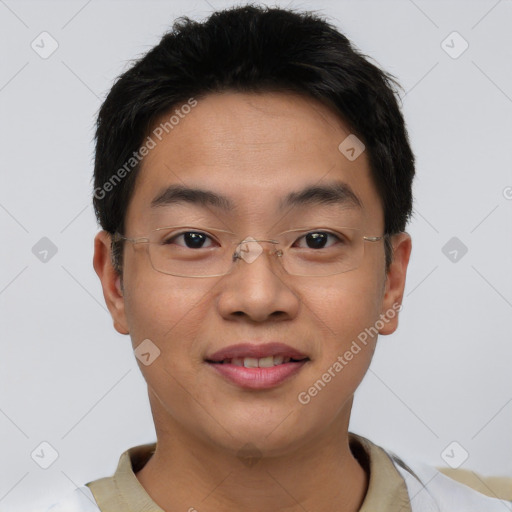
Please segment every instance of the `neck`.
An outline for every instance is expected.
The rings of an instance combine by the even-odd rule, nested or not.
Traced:
[[[268,510],[283,512],[303,512],[307,510],[321,510],[325,512],[357,512],[364,499],[368,484],[368,476],[351,452],[349,445],[348,418],[314,440],[300,445],[297,449],[278,456],[246,458],[195,438],[186,430],[167,424],[165,429],[157,428],[163,423],[156,421],[158,444],[154,455],[136,475],[139,481],[154,501],[164,510],[184,510],[192,512],[228,512],[238,510],[253,512]]]

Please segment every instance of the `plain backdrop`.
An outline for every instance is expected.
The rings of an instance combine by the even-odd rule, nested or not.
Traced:
[[[17,512],[47,506],[78,485],[113,473],[121,453],[132,446],[156,440],[146,392],[128,337],[117,334],[105,307],[99,282],[92,268],[93,237],[98,230],[91,205],[94,121],[98,109],[114,80],[131,62],[156,44],[175,18],[184,14],[201,20],[213,10],[235,4],[219,0],[105,1],[28,1],[0,0],[0,138],[1,150],[0,225],[2,233],[0,275],[1,352],[0,363],[0,511]],[[331,1],[277,2],[282,6],[315,10],[329,17],[365,54],[398,78],[403,86],[403,109],[417,161],[414,217],[409,226],[413,247],[399,329],[394,335],[380,338],[374,361],[357,395],[350,429],[395,452],[439,466],[446,465],[446,454],[467,459],[461,467],[482,473],[512,476],[512,350],[510,322],[512,311],[512,65],[512,2],[508,0],[454,1]],[[57,459],[45,470],[36,454]],[[58,44],[55,51],[45,59],[40,54]],[[49,251],[42,262],[40,246]]]

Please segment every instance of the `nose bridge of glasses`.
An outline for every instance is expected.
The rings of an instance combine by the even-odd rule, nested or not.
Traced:
[[[264,250],[260,243],[265,242],[275,245],[279,243],[279,241],[272,239],[257,239],[251,236],[248,236],[238,243],[235,250],[233,254],[233,261],[236,261],[238,259],[243,259],[247,263],[252,263],[261,255]]]
[[[257,239],[251,236],[249,236],[240,241],[238,245],[241,245],[245,243],[255,243],[257,244],[261,242],[267,242],[275,245],[280,243],[280,241],[275,239]]]

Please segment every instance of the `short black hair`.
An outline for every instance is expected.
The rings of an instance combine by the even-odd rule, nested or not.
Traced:
[[[368,57],[359,52],[343,34],[318,14],[271,7],[248,5],[215,12],[201,23],[185,17],[179,18],[157,44],[119,76],[99,110],[95,136],[94,196],[93,200],[96,216],[102,228],[111,234],[124,232],[125,215],[132,195],[141,160],[138,152],[157,120],[177,106],[216,92],[270,92],[281,91],[298,93],[322,102],[340,117],[365,146],[371,169],[371,174],[383,204],[385,235],[403,232],[412,212],[412,183],[415,172],[413,155],[404,121],[397,100],[400,86],[395,77],[371,63]],[[116,241],[113,245],[113,264],[120,273],[122,248]],[[392,260],[391,240],[385,236],[386,270]]]

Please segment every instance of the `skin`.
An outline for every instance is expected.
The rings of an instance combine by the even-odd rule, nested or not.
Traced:
[[[248,264],[240,260],[229,275],[212,278],[185,278],[162,274],[152,268],[144,244],[125,244],[122,280],[110,263],[110,236],[102,231],[96,236],[94,263],[116,331],[131,336],[133,348],[148,337],[162,352],[151,365],[138,364],[146,382],[157,434],[157,452],[136,476],[155,502],[164,510],[233,511],[358,511],[367,491],[368,477],[348,447],[348,426],[354,393],[370,365],[377,338],[373,338],[306,406],[298,403],[297,394],[308,389],[350,346],[360,332],[374,324],[394,304],[401,304],[411,247],[411,237],[405,233],[393,236],[394,260],[386,274],[383,242],[365,243],[365,257],[358,268],[343,274],[318,278],[289,276],[265,254]],[[279,226],[287,230],[333,213],[326,206],[296,208],[283,215],[276,210],[280,199],[288,193],[319,182],[341,180],[350,185],[363,204],[362,211],[343,211],[344,216],[361,227],[367,236],[383,235],[384,221],[381,201],[372,179],[365,152],[352,163],[337,148],[351,131],[329,108],[311,99],[284,93],[244,94],[231,92],[206,96],[145,158],[126,215],[126,236],[133,237],[165,225],[177,215],[197,224],[231,230],[243,237],[265,238]],[[232,344],[244,342],[264,343],[273,340],[290,344],[311,358],[298,374],[273,389],[245,390],[224,379],[203,362],[206,355]],[[230,212],[184,204],[151,209],[151,200],[165,187],[172,184],[195,186],[228,196],[237,207]],[[246,442],[256,446],[261,456],[252,467],[242,463],[237,455]],[[385,336],[397,328],[398,314],[378,331]]]

